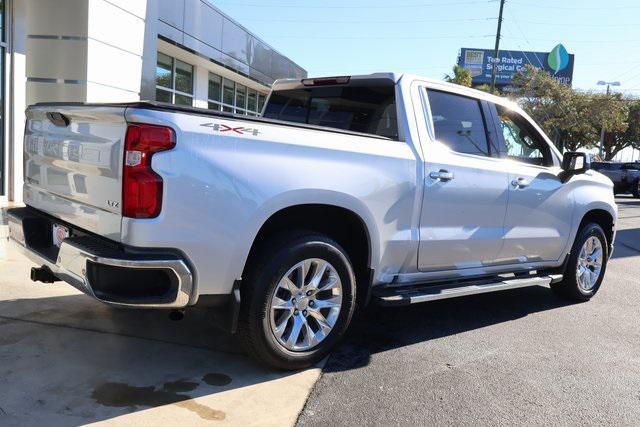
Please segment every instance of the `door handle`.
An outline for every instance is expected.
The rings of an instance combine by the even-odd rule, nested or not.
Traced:
[[[442,170],[430,172],[429,177],[434,180],[438,180],[444,182],[449,181],[454,179],[454,174],[443,169],[440,169]]]
[[[530,181],[525,178],[521,177],[520,178],[514,179],[511,183],[514,188],[525,188],[529,186],[530,185]]]

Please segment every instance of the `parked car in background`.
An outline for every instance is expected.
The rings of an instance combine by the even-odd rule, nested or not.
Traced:
[[[10,237],[39,267],[32,270],[32,279],[47,282],[63,280],[104,303],[117,307],[183,310],[193,304],[229,313],[229,329],[237,330],[250,355],[282,370],[306,367],[322,359],[345,333],[357,304],[404,305],[544,284],[564,298],[586,302],[599,290],[613,246],[617,211],[610,179],[592,171],[586,153],[560,153],[536,123],[513,102],[477,90],[409,75],[376,75],[276,81],[260,119],[209,110],[146,102],[107,105],[41,104],[28,108],[25,138],[25,207],[9,210]]]
[[[592,162],[592,168],[610,178],[614,185],[614,194],[631,193],[635,198],[640,198],[640,162],[630,162],[626,163],[612,162]]]

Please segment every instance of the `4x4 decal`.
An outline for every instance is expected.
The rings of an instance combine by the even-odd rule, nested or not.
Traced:
[[[254,136],[258,136],[260,133],[259,129],[255,128],[247,128],[242,126],[236,127],[230,126],[225,124],[215,123],[207,123],[200,126],[206,127],[210,127],[214,132],[235,134],[244,135],[248,133]]]

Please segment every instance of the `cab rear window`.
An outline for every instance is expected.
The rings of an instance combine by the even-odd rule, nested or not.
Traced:
[[[266,118],[327,127],[380,136],[398,140],[398,131],[395,94],[395,86],[391,84],[378,86],[341,86],[319,87],[276,91],[271,94],[263,115]]]

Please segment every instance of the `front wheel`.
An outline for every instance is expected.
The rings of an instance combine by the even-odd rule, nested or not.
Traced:
[[[588,223],[580,229],[571,251],[563,280],[558,283],[551,285],[552,290],[561,297],[575,301],[588,301],[596,294],[602,283],[608,262],[608,246],[604,232],[598,224]]]
[[[334,241],[324,236],[312,234],[294,236],[267,243],[247,267],[246,281],[243,279],[241,314],[239,328],[240,338],[249,354],[256,359],[272,367],[288,370],[306,368],[318,362],[328,354],[331,349],[344,334],[351,320],[355,305],[355,276],[346,252]]]

